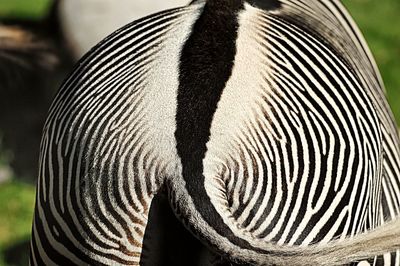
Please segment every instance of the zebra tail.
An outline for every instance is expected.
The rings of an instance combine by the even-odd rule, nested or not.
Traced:
[[[400,249],[400,219],[393,220],[373,230],[345,239],[336,239],[324,244],[318,243],[307,246],[286,246],[268,242],[258,238],[242,228],[238,222],[233,218],[224,189],[222,185],[213,190],[212,185],[208,186],[209,200],[204,198],[200,193],[188,193],[188,182],[196,182],[196,178],[184,181],[176,179],[170,182],[169,191],[171,204],[177,216],[194,235],[213,250],[234,261],[241,263],[245,262],[256,265],[341,265],[362,260],[381,255]],[[201,207],[195,205],[200,201],[204,203]]]

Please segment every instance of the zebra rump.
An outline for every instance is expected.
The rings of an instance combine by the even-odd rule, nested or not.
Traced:
[[[31,265],[143,264],[143,243],[151,203],[157,193],[166,189],[175,215],[192,233],[212,250],[230,261],[254,265],[341,265],[367,260],[374,265],[400,265],[400,144],[396,125],[385,97],[383,84],[375,63],[361,34],[339,0],[196,0],[187,6],[158,13],[134,22],[117,31],[99,44],[83,58],[58,92],[50,109],[43,133],[31,247]]]

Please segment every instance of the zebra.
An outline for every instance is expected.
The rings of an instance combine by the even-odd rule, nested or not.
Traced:
[[[84,56],[56,94],[43,129],[30,257],[30,265],[139,265],[150,206],[155,195],[163,190],[167,191],[172,210],[186,228],[209,248],[231,262],[253,265],[341,265],[355,263],[364,265],[400,265],[400,167],[400,143],[395,122],[385,97],[384,86],[375,62],[359,30],[339,0],[195,0],[186,6],[168,10],[137,20],[113,33]]]

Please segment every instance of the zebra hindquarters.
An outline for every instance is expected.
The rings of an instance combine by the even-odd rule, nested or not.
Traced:
[[[119,30],[99,44],[83,58],[58,92],[50,109],[42,139],[39,176],[32,238],[31,265],[71,265],[108,264],[137,265],[140,261],[142,247],[151,201],[162,185],[166,177],[176,176],[179,169],[176,158],[174,133],[175,129],[175,91],[177,84],[179,53],[180,46],[187,34],[198,7],[189,7],[164,11],[134,22]]]
[[[238,14],[238,25],[233,66],[220,92],[219,87],[210,89],[213,94],[218,90],[217,104],[203,109],[213,111],[210,124],[200,126],[204,119],[193,115],[194,125],[206,133],[206,137],[181,132],[191,132],[183,122],[177,136],[184,139],[180,148],[183,165],[182,176],[175,179],[170,188],[175,210],[187,226],[201,239],[219,252],[232,259],[260,265],[339,265],[383,254],[399,247],[399,221],[380,227],[388,221],[379,221],[382,211],[379,207],[381,200],[383,158],[387,137],[382,133],[393,128],[393,121],[387,119],[391,113],[382,98],[378,80],[366,82],[366,77],[374,76],[358,65],[368,65],[354,48],[346,44],[357,37],[347,35],[330,24],[319,29],[322,20],[309,25],[307,14],[290,17],[299,10],[286,9],[264,12],[246,4],[244,10]],[[195,88],[199,91],[197,97],[203,97],[207,88],[185,67],[186,63],[197,59],[195,52],[183,54],[182,73],[184,85],[190,84],[182,92]],[[181,98],[182,106],[192,106],[195,110],[201,103],[187,104],[193,97]],[[398,157],[399,143],[396,133],[393,143],[393,153]],[[389,164],[398,170],[399,160],[392,160]],[[219,74],[208,72],[208,81]],[[195,34],[187,43],[198,41]],[[328,8],[318,1],[322,11]],[[394,180],[398,183],[398,176],[392,174]],[[379,228],[370,234],[370,229]],[[210,42],[218,38],[213,36]]]
[[[142,125],[139,121],[131,122],[137,115],[133,112],[128,115],[103,111],[112,99],[105,99],[86,109],[78,107],[72,112],[60,112],[61,116],[56,118],[50,117],[44,131],[34,220],[33,227],[31,257],[31,265],[62,265],[113,264],[135,265],[139,264],[150,205],[153,197],[162,184],[162,168],[156,154],[146,147],[146,132],[138,132]],[[85,100],[76,100],[77,106],[88,104]],[[109,108],[122,108],[116,104]],[[131,105],[134,103],[128,101],[122,104]]]

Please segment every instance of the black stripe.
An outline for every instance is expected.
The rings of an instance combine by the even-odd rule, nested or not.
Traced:
[[[243,9],[243,2],[239,0],[210,0],[205,5],[202,13],[194,25],[191,35],[185,44],[181,54],[180,65],[177,116],[177,128],[175,134],[177,142],[177,150],[182,162],[183,174],[187,190],[203,219],[221,235],[226,237],[233,243],[239,246],[252,249],[248,242],[238,239],[222,219],[211,202],[204,185],[205,179],[203,172],[203,160],[207,150],[206,145],[209,140],[211,124],[221,95],[232,72],[236,50],[237,31],[239,26],[237,16],[238,12]]]
[[[280,9],[282,5],[280,1],[278,0],[247,0],[248,3],[255,7],[269,11],[273,10]]]
[[[232,73],[236,51],[236,40],[238,36],[238,13],[245,8],[242,0],[208,0],[205,5],[203,11],[193,27],[192,33],[183,47],[180,60],[179,85],[177,100],[176,130],[175,135],[177,143],[177,151],[182,163],[182,174],[186,184],[186,188],[196,208],[204,220],[220,235],[224,237],[237,246],[264,254],[274,254],[278,253],[282,256],[291,256],[291,253],[281,254],[280,252],[266,251],[252,246],[246,241],[236,236],[224,222],[211,202],[204,185],[205,179],[203,172],[203,161],[207,149],[206,145],[209,140],[212,120],[222,93]]]

